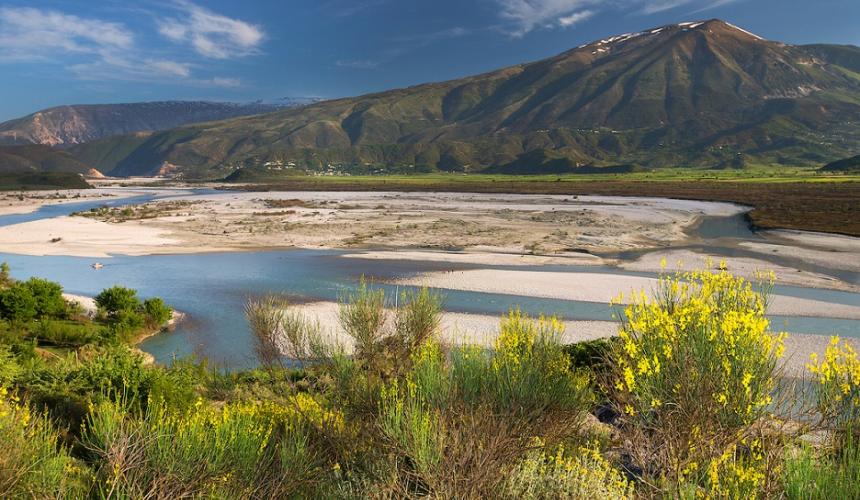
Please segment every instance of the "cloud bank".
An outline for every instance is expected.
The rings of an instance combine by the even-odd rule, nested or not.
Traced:
[[[0,7],[0,63],[37,62],[62,65],[80,80],[179,81],[194,85],[232,88],[240,86],[242,82],[236,78],[221,76],[202,78],[196,77],[193,70],[198,66],[192,62],[171,58],[169,50],[155,50],[142,44],[145,33],[136,33],[123,23],[71,14],[48,8],[20,7]],[[246,56],[257,52],[266,35],[261,29],[249,23],[221,15],[186,1],[173,4],[174,16],[156,20],[157,32],[175,44],[189,45],[203,58],[222,59]]]

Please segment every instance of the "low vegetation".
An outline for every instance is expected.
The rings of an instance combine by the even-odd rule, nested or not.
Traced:
[[[770,282],[751,283],[721,270],[664,276],[652,296],[638,295],[617,310],[623,319],[618,338],[569,346],[561,345],[562,324],[553,317],[533,318],[515,310],[502,317],[493,348],[443,344],[438,337],[442,298],[427,289],[407,291],[393,298],[365,281],[343,296],[339,318],[346,337],[333,336],[276,295],[249,300],[245,312],[254,336],[260,368],[233,372],[211,369],[205,361],[178,360],[169,366],[145,365],[121,336],[96,337],[53,357],[40,356],[42,339],[24,332],[28,324],[64,314],[73,324],[105,330],[135,314],[158,323],[169,311],[161,301],[140,301],[132,290],[114,286],[98,295],[99,315],[91,321],[55,301],[57,287],[42,281],[16,282],[3,273],[3,295],[32,297],[7,301],[15,307],[3,310],[4,338],[0,355],[0,496],[10,497],[131,498],[487,498],[853,498],[860,489],[860,455],[857,444],[860,410],[860,361],[851,346],[836,339],[822,358],[810,361],[809,393],[788,383],[780,374],[784,335],[771,331],[765,315]],[[8,310],[25,311],[23,318],[9,318]]]
[[[71,213],[70,215],[91,218],[107,222],[122,222],[132,220],[139,220],[152,219],[168,215],[174,215],[178,212],[182,212],[195,204],[195,202],[189,201],[162,201],[138,205],[132,205],[120,207],[99,207],[84,211]]]
[[[520,176],[504,175],[461,175],[449,174],[398,176],[285,176],[256,184],[247,184],[236,189],[287,191],[360,191],[364,190],[546,194],[576,195],[643,196],[740,203],[754,208],[748,215],[752,224],[760,228],[781,228],[829,232],[860,236],[860,178],[856,175],[826,175],[810,169],[770,168],[762,167],[737,170],[666,169],[641,173]]]

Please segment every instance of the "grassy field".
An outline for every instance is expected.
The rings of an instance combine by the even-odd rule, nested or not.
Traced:
[[[503,175],[475,175],[437,174],[402,176],[292,176],[260,183],[242,185],[240,189],[269,190],[353,190],[432,191],[582,195],[650,196],[686,199],[734,202],[754,207],[748,216],[756,227],[810,230],[860,236],[860,175],[825,175],[811,169],[778,169],[763,167],[743,170],[720,170],[669,169],[651,172],[620,174],[513,176]]]

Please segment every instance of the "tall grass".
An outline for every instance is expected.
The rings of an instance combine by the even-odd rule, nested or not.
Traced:
[[[850,434],[838,449],[815,448],[807,444],[802,446],[785,460],[783,478],[785,497],[794,500],[814,500],[859,498],[860,494],[860,447],[856,437]]]

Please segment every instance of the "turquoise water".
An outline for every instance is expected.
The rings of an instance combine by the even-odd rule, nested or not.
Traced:
[[[118,256],[100,261],[106,266],[99,270],[92,269],[93,258],[54,256],[44,257],[0,254],[0,259],[9,263],[16,278],[39,276],[60,282],[69,293],[93,296],[106,287],[118,284],[138,289],[141,297],[160,296],[188,316],[174,331],[149,338],[140,346],[161,362],[169,362],[173,356],[201,355],[222,366],[235,368],[254,364],[249,331],[242,315],[242,306],[247,297],[268,293],[282,293],[297,301],[320,300],[335,300],[348,288],[354,286],[362,275],[384,280],[437,270],[468,269],[476,266],[442,263],[370,260],[339,257],[343,252],[318,250],[284,250],[276,251],[140,256]],[[446,310],[501,315],[514,306],[532,314],[556,314],[565,319],[592,320],[611,320],[612,312],[607,304],[458,291],[444,291]],[[782,316],[773,316],[774,328],[800,333],[836,334],[860,338],[860,321]],[[776,293],[850,304],[860,305],[860,294],[793,287],[777,287]],[[593,272],[640,275],[649,273],[622,272],[614,268],[590,266],[535,266],[527,269],[575,272]],[[33,214],[30,219],[57,216],[103,204],[99,202],[87,202],[76,206],[47,207]],[[16,222],[21,216],[0,216],[0,225]],[[111,204],[148,201],[152,195],[147,195]],[[394,286],[381,285],[394,293]]]

